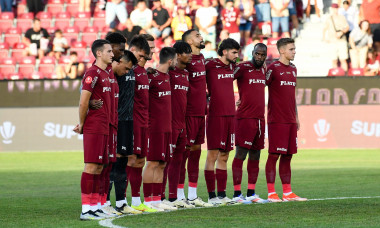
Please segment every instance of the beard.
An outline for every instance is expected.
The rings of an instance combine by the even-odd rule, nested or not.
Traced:
[[[255,67],[256,69],[257,67],[257,69],[262,67],[264,63],[264,61],[260,63],[256,62],[255,59],[252,59],[252,62]]]
[[[175,70],[175,66],[169,66],[169,70]]]
[[[233,59],[227,59],[229,63],[234,63],[232,64],[236,63],[237,58]]]
[[[202,49],[206,48],[205,47],[204,43],[200,43],[197,47],[197,48]]]

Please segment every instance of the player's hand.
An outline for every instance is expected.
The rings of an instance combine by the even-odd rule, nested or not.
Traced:
[[[236,105],[238,108],[241,104],[241,100],[240,99],[236,101]]]
[[[153,74],[157,72],[156,69],[150,67],[149,66],[146,70],[148,74]]]
[[[82,126],[78,124],[77,125],[73,130],[75,132],[79,134],[83,134],[83,126]]]
[[[90,100],[89,103],[89,108],[92,109],[96,110],[101,108],[103,104],[103,101],[99,99],[100,100]]]

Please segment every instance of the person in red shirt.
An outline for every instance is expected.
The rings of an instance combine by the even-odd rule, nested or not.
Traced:
[[[200,52],[200,50],[205,48],[203,38],[197,30],[192,29],[185,32],[182,36],[182,41],[186,42],[192,47],[192,59],[191,63],[187,65],[186,69],[189,73],[189,89],[187,95],[186,119],[187,143],[187,147],[181,166],[180,179],[177,192],[177,197],[180,201],[185,198],[184,191],[185,171],[186,172],[185,166],[187,159],[188,179],[189,183],[188,194],[188,202],[196,206],[208,207],[212,207],[212,205],[205,202],[199,197],[197,195],[197,187],[199,172],[199,164],[201,152],[201,146],[205,141],[205,125],[206,103],[206,73],[204,61],[204,57]]]
[[[82,212],[79,219],[86,220],[98,220],[109,217],[102,212],[98,206],[100,179],[100,175],[103,169],[103,165],[108,163],[108,151],[107,147],[108,143],[109,127],[111,121],[111,85],[109,79],[109,72],[106,67],[112,63],[113,52],[110,42],[103,40],[95,40],[91,47],[92,52],[96,59],[95,64],[88,69],[85,74],[82,81],[82,88],[79,107],[79,123],[74,129],[75,133],[83,134],[84,154],[84,160],[85,164],[81,179],[82,205]],[[104,105],[99,109],[89,109],[89,103],[90,99],[102,100]]]
[[[370,24],[370,28],[373,35],[373,40],[378,52],[380,49],[380,1],[376,0],[363,0],[361,5],[360,8],[360,16],[362,20],[368,20]]]
[[[229,37],[240,43],[240,38],[241,38],[239,29],[240,21],[240,10],[234,7],[234,1],[232,0],[226,0],[225,8],[222,10],[221,14],[221,18],[223,25],[223,29],[226,29],[229,33]]]
[[[225,191],[227,180],[227,163],[229,152],[233,149],[235,140],[234,127],[235,103],[233,84],[234,78],[235,63],[239,55],[240,45],[234,40],[229,38],[222,41],[217,52],[220,58],[208,60],[205,65],[206,69],[207,88],[210,96],[209,111],[207,118],[206,129],[208,151],[204,171],[209,198],[208,203],[215,205],[228,204],[236,203],[228,198]],[[215,193],[215,180],[217,180],[218,198]]]
[[[243,62],[238,65],[234,72],[237,85],[239,90],[240,104],[236,113],[235,121],[236,137],[236,153],[232,165],[234,192],[233,200],[239,203],[243,203],[248,204],[253,202],[264,203],[265,201],[259,198],[255,193],[255,187],[259,172],[260,150],[264,148],[265,132],[265,120],[264,116],[265,110],[265,91],[266,81],[265,76],[266,70],[264,65],[267,55],[267,47],[264,43],[259,43],[254,46],[252,53],[253,57],[251,61]],[[248,179],[248,188],[246,198],[242,195],[241,191],[242,171],[243,163],[248,153],[249,155],[247,167]]]
[[[302,198],[293,193],[291,187],[291,167],[290,165],[293,154],[297,154],[297,132],[300,127],[297,110],[295,95],[297,71],[296,66],[289,61],[293,61],[296,54],[294,40],[290,38],[283,38],[277,41],[277,48],[280,54],[279,60],[272,63],[268,68],[266,77],[269,94],[268,105],[268,115],[267,119],[268,123],[269,153],[266,165],[266,175],[268,191],[268,201],[273,202],[280,202],[282,201],[276,193],[274,185],[276,176],[276,163],[280,157],[279,168],[279,173],[283,189],[283,201],[306,201],[306,198]]]
[[[173,47],[177,54],[177,64],[174,70],[169,70],[171,89],[172,121],[172,136],[173,154],[165,169],[162,196],[163,200],[165,197],[166,178],[168,177],[169,183],[169,201],[178,208],[192,208],[195,206],[188,203],[185,199],[177,200],[177,189],[179,182],[181,165],[186,148],[186,125],[185,118],[187,102],[187,94],[189,86],[189,72],[185,69],[187,64],[191,63],[192,57],[192,50],[189,44],[182,41],[177,41]]]
[[[149,82],[149,150],[147,156],[147,162],[143,174],[144,204],[159,211],[168,210],[176,210],[177,208],[170,205],[166,204],[161,201],[162,186],[165,166],[172,155],[171,140],[172,142],[172,119],[170,78],[168,71],[173,69],[177,63],[177,58],[175,50],[169,47],[165,47],[159,52],[160,62],[155,73],[151,74],[148,74]]]

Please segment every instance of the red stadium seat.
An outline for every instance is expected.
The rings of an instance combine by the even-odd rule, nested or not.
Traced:
[[[28,29],[32,27],[32,21],[34,17],[33,13],[24,13],[17,18],[17,22],[16,27],[21,29],[21,30],[24,34]]]
[[[64,8],[64,1],[62,0],[49,0],[47,6],[46,4],[46,8],[47,12],[51,13],[52,15],[56,15],[61,12],[63,12]]]
[[[364,76],[364,69],[362,68],[351,68],[350,70],[349,68],[348,75],[349,76]]]
[[[50,36],[54,36],[55,31],[59,28],[56,27],[47,27],[46,29]]]
[[[66,27],[63,31],[63,35],[67,40],[69,45],[78,40],[79,32],[79,31],[78,27],[72,26],[70,27]]]
[[[8,75],[15,73],[16,69],[16,62],[14,58],[4,58],[0,60],[0,73],[6,78],[8,78]]]
[[[102,28],[106,26],[105,19],[105,11],[100,11],[102,12],[96,12],[94,15],[93,22],[93,26],[95,27]]]
[[[32,73],[27,75],[27,79],[44,79],[44,75],[40,72],[32,72]]]
[[[268,45],[267,48],[267,59],[269,60],[278,59],[280,56],[276,46],[274,45]]]
[[[70,13],[66,12],[62,13],[58,13],[56,19],[55,23],[55,27],[60,28],[58,29],[64,30],[65,27],[69,27],[70,25],[71,16]]]
[[[26,0],[22,0],[20,1],[16,1],[17,8],[16,13],[17,17],[18,17],[28,11],[27,7],[26,3],[27,4]]]
[[[91,16],[90,12],[80,12],[76,14],[74,18],[74,26],[76,26],[82,31],[84,28],[89,26],[89,21],[90,23]]]
[[[75,52],[73,51],[77,52],[78,56],[78,59],[82,59],[85,55],[86,57],[86,51],[87,53],[86,45],[88,45],[84,42],[82,41],[80,42],[75,42],[73,43],[71,49],[70,47],[70,52]]]
[[[16,43],[21,42],[21,30],[18,28],[9,28],[6,32],[4,36],[4,42],[8,43],[11,47],[12,46]]]
[[[8,57],[9,51],[9,47],[8,43],[0,43],[0,59]]]
[[[64,56],[61,56],[59,60],[59,64],[66,64],[70,63],[71,59],[70,61],[70,56],[68,55]]]
[[[36,58],[32,56],[27,56],[29,57],[24,57],[20,60],[19,64],[18,73],[22,73],[21,74],[26,76],[30,75],[34,72],[35,68]]]
[[[78,13],[79,9],[79,0],[68,0],[66,7],[66,11],[72,13],[70,14],[74,14]]]
[[[12,12],[2,12],[4,13],[0,13],[0,25],[1,23],[0,29],[0,33],[5,32],[10,28],[13,27],[13,23],[14,15]]]
[[[101,39],[105,39],[106,36],[109,31],[110,33],[110,28],[107,26],[106,26],[102,28],[101,35]]]
[[[0,80],[4,80],[5,79],[3,75],[0,73]]]
[[[342,68],[338,67],[339,68],[333,68],[329,69],[328,74],[328,76],[345,76],[345,72]]]
[[[270,45],[276,45],[278,40],[281,38],[268,38],[267,43],[268,47]]]
[[[13,46],[11,57],[12,55],[13,59],[14,57],[16,61],[20,60],[23,56],[24,51],[27,46],[26,44],[19,42],[21,43],[15,43]]]
[[[9,75],[5,77],[9,80],[22,80],[24,78],[22,74],[20,73],[10,73],[12,74],[7,74]]]
[[[41,12],[37,13],[36,17],[40,19],[41,23],[41,27],[46,29],[47,28],[51,27],[52,18],[52,14],[48,12]]]
[[[38,71],[42,73],[46,78],[51,78],[52,76],[50,75],[54,74],[55,70],[55,58],[53,57],[45,56],[47,57],[43,57],[40,61],[39,68],[38,66]]]
[[[86,27],[82,33],[82,37],[81,40],[84,41],[93,41],[97,39],[98,37],[98,28],[96,27]]]

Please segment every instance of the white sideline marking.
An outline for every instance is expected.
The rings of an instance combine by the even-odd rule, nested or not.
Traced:
[[[99,221],[99,225],[104,227],[113,228],[127,228],[127,227],[115,225],[111,222],[115,219],[121,218],[127,216],[134,216],[132,215],[123,215],[116,218],[108,219],[107,219]],[[316,201],[333,200],[352,199],[365,199],[376,198],[380,198],[380,196],[367,196],[365,197],[344,197],[328,198],[310,199],[307,200],[310,201]],[[182,210],[187,210],[202,209],[202,207],[197,207],[195,208],[188,209],[184,209]]]

